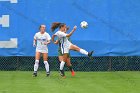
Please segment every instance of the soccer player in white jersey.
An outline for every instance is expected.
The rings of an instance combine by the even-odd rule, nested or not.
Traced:
[[[50,74],[48,60],[48,49],[47,45],[49,44],[51,39],[50,35],[46,32],[46,26],[44,25],[40,25],[39,29],[40,31],[35,34],[34,39],[33,45],[36,47],[36,53],[35,58],[34,71],[33,76],[36,77],[37,76],[37,72],[39,65],[40,56],[42,53],[43,57],[44,63],[46,71],[46,75],[49,76]]]
[[[63,60],[63,55],[61,49],[61,43],[59,39],[55,41],[55,44],[58,44],[58,54],[59,62],[61,63]],[[75,76],[75,73],[70,60],[70,53],[68,53],[67,60],[66,62],[67,66],[71,72],[71,75],[74,76]],[[69,29],[69,27],[67,27],[67,29],[65,32],[66,34],[67,30],[70,30]],[[70,37],[67,37],[70,42],[71,42]]]
[[[68,34],[65,33],[65,32],[67,28],[66,24],[64,23],[62,23],[56,22],[52,24],[51,30],[54,31],[55,31],[55,29],[59,28],[59,30],[52,36],[52,40],[55,44],[56,41],[54,40],[56,35],[59,39],[61,44],[61,50],[63,55],[63,59],[60,64],[60,75],[63,77],[65,77],[65,74],[63,69],[66,61],[67,61],[69,50],[74,50],[79,52],[90,57],[92,56],[93,51],[89,52],[85,51],[87,50],[82,49],[75,45],[70,42],[67,37],[69,37],[73,34],[77,27],[78,26],[74,26],[73,30]]]

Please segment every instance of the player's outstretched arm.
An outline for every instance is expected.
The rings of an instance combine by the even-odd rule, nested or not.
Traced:
[[[67,33],[66,37],[70,37],[75,31],[77,28],[77,26],[74,26],[73,30],[68,34]]]
[[[54,39],[56,35],[53,35],[52,38],[52,42],[55,43],[55,40]]]

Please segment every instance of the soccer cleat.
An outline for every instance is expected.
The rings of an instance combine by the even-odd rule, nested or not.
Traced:
[[[72,77],[73,76],[75,76],[75,73],[73,69],[71,72]]]
[[[62,77],[66,77],[65,76],[64,70],[60,70],[60,74]]]
[[[34,72],[33,75],[33,77],[37,77],[37,72]]]
[[[47,72],[46,75],[48,78],[50,76],[50,72]]]
[[[88,57],[91,57],[93,53],[93,51],[89,52],[88,53]]]

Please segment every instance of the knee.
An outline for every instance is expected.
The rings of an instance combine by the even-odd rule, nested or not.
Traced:
[[[63,59],[59,57],[59,60],[60,62],[64,60]]]
[[[74,51],[78,51],[79,53],[80,49],[79,46],[78,48],[77,46]]]
[[[68,67],[73,66],[71,64],[67,64]]]
[[[65,58],[64,57],[62,61],[67,62],[67,59]]]

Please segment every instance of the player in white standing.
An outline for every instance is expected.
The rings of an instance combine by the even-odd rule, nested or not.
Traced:
[[[36,46],[35,63],[34,66],[34,71],[33,76],[36,77],[37,75],[37,73],[39,65],[40,56],[42,53],[43,58],[46,71],[46,75],[49,76],[50,74],[49,68],[48,57],[48,49],[47,45],[49,44],[51,39],[50,35],[46,32],[46,26],[44,25],[40,25],[39,29],[40,31],[35,34],[34,39],[33,46]]]
[[[65,32],[67,28],[66,24],[64,23],[62,23],[56,22],[52,24],[51,30],[54,31],[55,31],[55,29],[59,28],[59,30],[52,36],[52,40],[55,44],[57,42],[54,40],[56,35],[59,39],[61,44],[61,50],[63,55],[63,59],[60,64],[60,75],[63,77],[65,77],[65,74],[63,69],[66,61],[67,61],[69,50],[74,50],[79,52],[90,57],[92,56],[93,51],[89,52],[85,51],[87,50],[82,49],[75,45],[70,42],[67,37],[69,37],[73,34],[77,27],[78,26],[74,26],[73,30],[68,34],[65,33]]]

